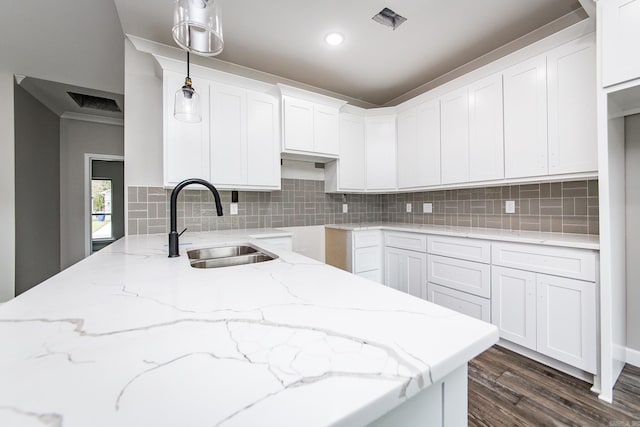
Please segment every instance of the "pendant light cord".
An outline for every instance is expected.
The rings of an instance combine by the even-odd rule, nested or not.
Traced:
[[[187,78],[190,78],[190,72],[189,68],[190,66],[189,55],[189,51],[187,51]]]

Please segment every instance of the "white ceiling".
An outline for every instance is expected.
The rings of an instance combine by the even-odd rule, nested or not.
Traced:
[[[224,50],[218,59],[277,75],[375,104],[382,105],[471,61],[568,14],[582,12],[578,0],[334,0],[312,1],[290,0],[220,0],[225,44]],[[174,0],[114,0],[124,33],[175,47],[171,34]],[[395,31],[370,19],[386,6],[408,19]],[[338,47],[330,47],[322,40],[329,31],[338,31],[345,35],[345,43]]]

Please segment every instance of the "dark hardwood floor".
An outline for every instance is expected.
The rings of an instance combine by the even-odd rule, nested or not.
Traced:
[[[640,369],[627,364],[615,387],[613,404],[609,404],[598,399],[597,395],[591,392],[589,384],[501,347],[495,346],[469,362],[469,426],[591,426],[640,427]]]

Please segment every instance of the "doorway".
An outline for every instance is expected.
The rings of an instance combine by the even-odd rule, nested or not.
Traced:
[[[98,251],[124,236],[124,161],[120,158],[110,158],[90,157],[89,161],[88,200],[88,230],[87,255]]]

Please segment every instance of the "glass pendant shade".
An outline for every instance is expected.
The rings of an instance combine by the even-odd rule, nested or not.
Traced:
[[[224,44],[219,9],[217,5],[217,1],[211,0],[175,0],[174,23],[172,31],[174,40],[182,48],[190,52],[203,56],[215,56],[222,52]]]
[[[201,121],[200,103],[199,94],[194,89],[191,84],[191,80],[187,77],[185,80],[185,85],[176,91],[174,107],[174,116],[177,120],[190,123],[197,123]]]

